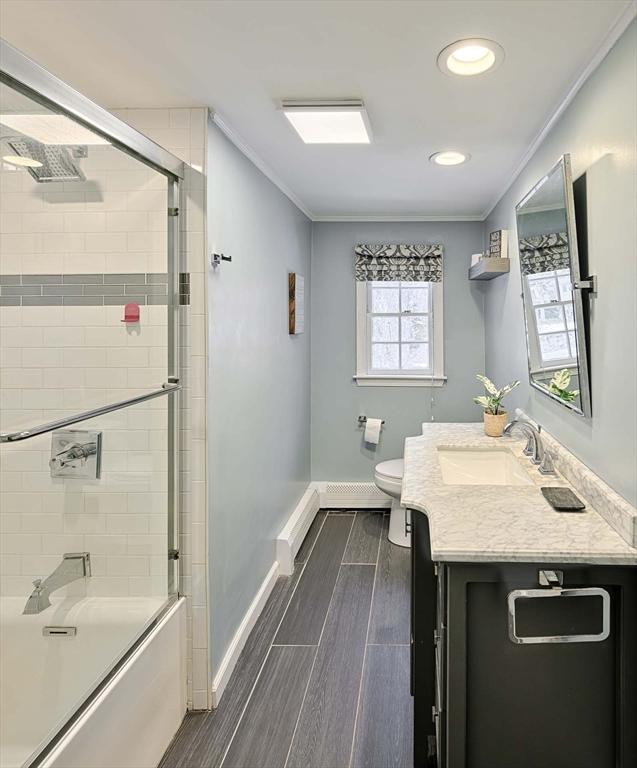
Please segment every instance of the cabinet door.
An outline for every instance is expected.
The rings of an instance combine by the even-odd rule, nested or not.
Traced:
[[[449,567],[448,670],[449,768],[633,768],[637,763],[635,736],[637,683],[635,665],[637,609],[637,575],[634,570],[563,565],[475,566],[460,565]],[[516,590],[533,590],[538,588],[538,571],[549,568],[564,571],[564,587],[581,588],[602,587],[610,596],[610,632],[607,638],[596,642],[556,642],[520,644],[510,638],[508,595]],[[519,634],[529,637],[564,635],[599,635],[603,616],[598,599],[553,598],[529,599],[519,613]]]
[[[414,768],[436,768],[435,728],[432,716],[436,701],[435,690],[435,665],[434,632],[436,625],[436,579],[431,555],[428,520],[422,512],[412,511],[412,569],[411,614],[412,692],[414,699]]]

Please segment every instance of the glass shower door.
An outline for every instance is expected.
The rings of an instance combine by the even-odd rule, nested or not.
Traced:
[[[1,711],[0,764],[5,768],[30,765],[168,606],[177,593],[176,501],[178,497],[177,434],[179,383],[176,361],[178,304],[177,271],[177,179],[146,163],[55,108],[5,83],[0,86],[0,221],[0,633],[0,707]]]

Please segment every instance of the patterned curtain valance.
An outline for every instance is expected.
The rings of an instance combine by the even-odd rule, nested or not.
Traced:
[[[519,244],[521,271],[523,275],[542,273],[560,269],[568,269],[570,265],[570,259],[567,232],[559,232],[520,239]]]
[[[443,273],[442,263],[443,253],[443,246],[439,244],[360,244],[355,247],[355,272],[357,281],[422,281],[441,282]]]

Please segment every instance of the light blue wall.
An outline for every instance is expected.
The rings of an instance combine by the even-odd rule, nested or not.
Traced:
[[[209,337],[209,494],[210,522],[209,599],[211,606],[211,661],[214,674],[247,609],[275,559],[275,539],[310,480],[310,330],[299,336],[288,336],[288,271],[304,275],[310,290],[311,222],[211,123],[208,140],[208,173],[209,249],[233,256],[208,277]]]
[[[601,477],[633,504],[637,503],[637,296],[636,165],[636,25],[634,21],[592,76],[588,80],[487,220],[485,233],[501,227],[509,229],[513,240],[511,273],[490,283],[485,293],[486,359],[488,374],[500,382],[519,377],[524,383],[512,398]],[[516,244],[514,206],[565,152],[571,154],[574,178],[587,173],[588,239],[589,268],[599,279],[599,294],[592,304],[591,331],[592,419],[584,419],[528,386],[528,379],[518,254]]]
[[[482,418],[471,397],[478,392],[475,374],[484,370],[500,383],[519,377],[523,382],[508,404],[524,408],[628,500],[637,503],[637,321],[634,302],[637,291],[635,113],[635,26],[634,22],[577,96],[484,224],[468,222],[396,223],[311,223],[213,125],[209,131],[208,170],[209,249],[231,254],[234,260],[209,277],[209,456],[211,652],[213,675],[275,556],[274,539],[310,480],[370,480],[376,462],[402,455],[404,437],[418,433],[422,420],[475,421]],[[579,417],[528,387],[523,313],[513,207],[565,151],[571,153],[575,178],[586,170],[588,182],[589,262],[599,279],[599,296],[593,305],[591,347],[593,419]],[[442,242],[445,247],[445,371],[449,379],[443,388],[368,388],[355,385],[355,297],[353,249],[356,242]],[[466,279],[470,253],[481,250],[487,233],[501,227],[511,232],[512,273],[483,285]],[[311,307],[304,336],[287,336],[287,271],[304,273]],[[364,448],[356,421],[359,412],[387,419],[380,446],[374,451]]]
[[[472,396],[480,392],[474,375],[484,369],[484,330],[481,289],[466,277],[471,254],[481,249],[483,231],[480,222],[383,223],[371,222],[322,222],[313,225],[312,291],[312,479],[317,480],[372,480],[375,462],[402,456],[405,437],[420,433],[422,422],[430,419],[432,411],[436,421],[473,421],[482,418],[479,410],[472,402]],[[439,388],[390,388],[360,387],[351,379],[356,369],[354,247],[359,242],[441,242],[444,246],[444,321],[446,386]],[[365,447],[356,420],[361,413],[387,420],[379,446],[374,451]]]

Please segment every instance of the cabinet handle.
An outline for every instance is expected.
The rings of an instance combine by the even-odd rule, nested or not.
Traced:
[[[610,595],[605,589],[596,587],[565,589],[557,587],[549,589],[532,589],[514,590],[507,595],[509,640],[517,644],[572,643],[601,642],[608,638],[610,631]],[[546,636],[521,636],[517,635],[516,618],[516,600],[521,599],[539,599],[567,597],[590,597],[593,596],[602,597],[602,629],[600,633],[596,634],[562,635]]]
[[[406,536],[412,533],[412,525],[410,517],[410,510],[407,508],[405,508],[405,515],[404,513],[405,521],[405,534]]]

